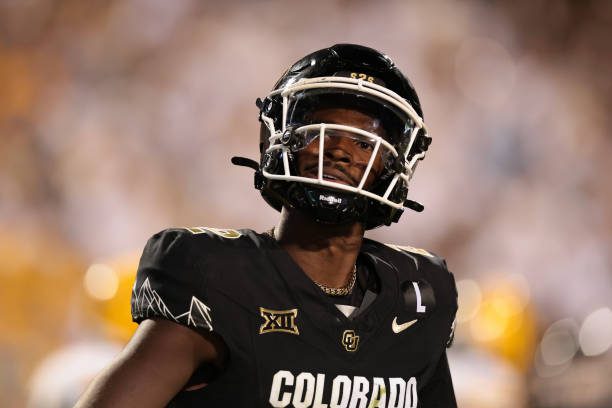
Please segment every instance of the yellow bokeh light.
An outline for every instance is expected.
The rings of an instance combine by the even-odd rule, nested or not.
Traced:
[[[482,294],[479,285],[474,280],[468,279],[465,279],[457,281],[458,300],[459,308],[457,314],[457,319],[458,323],[463,323],[469,321],[475,317],[479,310],[482,298]]]
[[[491,284],[482,287],[481,301],[475,315],[467,323],[469,327],[469,333],[473,342],[507,359],[521,369],[526,369],[531,361],[535,345],[535,322],[529,303],[529,289],[527,285],[520,284],[525,280],[518,279],[521,275],[508,275],[497,279]]]
[[[130,311],[130,300],[140,253],[138,252],[115,257],[106,261],[106,262],[116,273],[118,280],[118,286],[115,294],[112,298],[102,302],[98,302],[98,310],[99,316],[104,323],[104,327],[107,335],[114,340],[122,342],[127,342],[134,332],[137,327],[136,323],[132,322]]]
[[[84,287],[89,296],[97,300],[108,300],[113,298],[117,292],[119,284],[119,279],[116,272],[109,266],[102,264],[92,264],[87,271],[84,278]]]
[[[504,306],[499,304],[503,301],[494,298],[483,302],[478,313],[471,323],[470,327],[471,333],[474,339],[479,342],[485,342],[494,340],[502,335],[510,323],[506,315],[498,313],[500,310],[504,310]]]

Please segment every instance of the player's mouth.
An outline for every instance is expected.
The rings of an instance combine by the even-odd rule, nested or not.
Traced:
[[[355,186],[359,183],[343,171],[334,167],[328,166],[323,167],[323,180],[346,185],[351,186]],[[305,172],[304,171],[304,176],[310,178],[318,179],[318,165],[307,168]]]

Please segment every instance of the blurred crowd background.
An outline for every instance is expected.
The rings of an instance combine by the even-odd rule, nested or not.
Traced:
[[[308,52],[339,42],[356,42],[387,52],[414,82],[434,141],[412,184],[410,197],[426,205],[423,214],[406,213],[398,224],[370,232],[368,236],[385,242],[422,247],[445,256],[458,281],[460,309],[455,344],[449,354],[460,407],[612,408],[612,184],[608,178],[612,173],[612,2],[604,0],[454,1],[245,0],[220,2],[197,0],[1,0],[0,9],[0,407],[70,407],[92,376],[118,352],[135,328],[129,317],[130,290],[140,252],[149,235],[169,226],[204,226],[266,230],[278,219],[253,188],[251,171],[229,165],[232,154],[257,158],[258,124],[254,100],[265,95],[287,66]]]

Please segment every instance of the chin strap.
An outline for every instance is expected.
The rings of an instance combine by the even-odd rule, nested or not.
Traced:
[[[417,212],[421,212],[424,210],[424,206],[421,204],[415,201],[411,200],[406,200],[403,207],[411,209]]]
[[[255,171],[254,176],[254,184],[255,188],[259,190],[263,187],[264,179],[259,167],[259,163],[252,159],[237,156],[231,157],[231,163],[235,165],[250,168]]]
[[[259,165],[255,160],[248,158],[236,156],[235,156],[231,158],[231,163],[238,166],[241,166],[250,168],[256,171],[259,171]]]

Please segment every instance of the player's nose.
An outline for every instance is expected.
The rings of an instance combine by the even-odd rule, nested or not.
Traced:
[[[350,138],[344,137],[326,137],[325,140],[324,152],[324,156],[329,159],[338,162],[343,162],[348,164],[352,162],[352,155],[350,150],[351,148]]]

